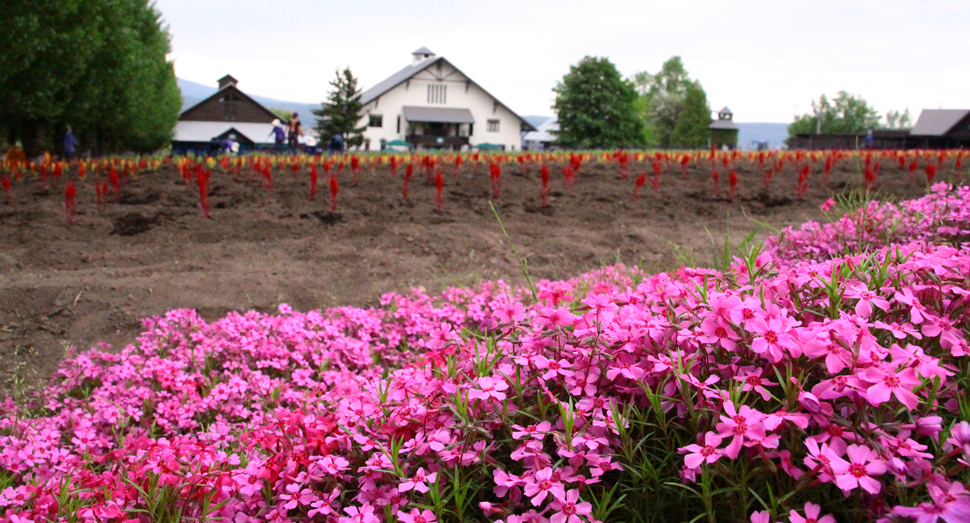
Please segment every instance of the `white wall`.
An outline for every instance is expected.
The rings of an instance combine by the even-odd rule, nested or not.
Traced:
[[[469,141],[471,145],[486,143],[504,145],[507,151],[520,149],[522,121],[502,105],[494,103],[494,99],[473,83],[466,83],[466,77],[449,65],[439,62],[441,69],[435,64],[411,78],[410,82],[404,82],[363,107],[361,125],[368,125],[370,114],[383,114],[383,127],[368,127],[364,133],[365,139],[370,139],[370,150],[379,150],[381,138],[389,141],[406,139],[407,123],[403,115],[403,106],[415,106],[465,108],[470,110],[475,121]],[[428,104],[428,84],[447,85],[446,104]],[[499,132],[488,132],[487,122],[490,118],[499,120]],[[397,117],[401,119],[400,132],[397,132]]]

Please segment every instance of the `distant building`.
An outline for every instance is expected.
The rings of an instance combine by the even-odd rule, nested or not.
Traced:
[[[738,126],[733,121],[733,114],[727,106],[718,112],[718,118],[712,122],[709,126],[710,137],[712,146],[719,148],[726,146],[731,149],[735,149],[737,146],[739,130]]]
[[[522,149],[535,151],[548,150],[555,147],[558,138],[556,134],[559,130],[558,118],[554,117],[536,126],[536,130],[525,133],[522,142]]]
[[[909,134],[909,140],[912,146],[925,149],[932,149],[970,147],[970,110],[924,109]]]
[[[521,147],[523,133],[536,130],[533,126],[446,60],[424,47],[412,53],[413,63],[362,93],[361,101],[364,105],[361,124],[366,125],[364,150],[380,150],[384,144],[406,142],[418,149],[468,150],[473,148],[512,150]]]
[[[172,142],[173,152],[180,154],[190,151],[205,152],[209,150],[210,146],[232,135],[244,150],[269,147],[273,144],[272,129],[272,121],[280,117],[241,91],[237,86],[237,80],[229,74],[219,80],[219,90],[214,94],[182,112],[176,125]]]
[[[913,129],[873,129],[873,149],[937,149],[966,148],[970,147],[970,110],[923,109]],[[866,133],[830,133],[826,134],[799,134],[789,139],[789,147],[793,149],[852,149],[865,147]]]

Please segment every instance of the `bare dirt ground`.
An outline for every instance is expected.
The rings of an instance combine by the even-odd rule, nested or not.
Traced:
[[[0,203],[0,390],[9,387],[15,369],[30,382],[48,378],[68,347],[88,348],[102,341],[120,348],[141,333],[141,319],[177,308],[193,308],[213,320],[232,310],[273,310],[282,302],[301,310],[343,305],[375,305],[383,293],[421,286],[430,292],[492,278],[524,283],[522,274],[492,212],[487,165],[464,165],[457,178],[445,168],[444,210],[435,210],[434,188],[416,168],[407,201],[401,197],[402,177],[392,177],[387,166],[364,171],[356,188],[348,172],[340,174],[339,210],[329,214],[328,188],[321,169],[320,192],[314,202],[307,199],[308,174],[274,173],[274,189],[268,192],[262,178],[247,170],[239,177],[216,171],[210,181],[211,220],[201,216],[196,186],[187,186],[172,165],[127,181],[118,203],[111,201],[105,214],[97,212],[93,187],[87,179],[79,183],[77,220],[71,228],[64,223],[63,184],[41,191],[35,179],[14,187],[15,203]],[[659,193],[646,184],[638,201],[630,199],[636,176],[645,166],[631,163],[631,177],[621,181],[614,164],[584,163],[572,192],[565,191],[560,165],[550,164],[553,175],[548,208],[539,205],[539,167],[503,166],[501,196],[494,205],[535,278],[566,278],[617,260],[656,272],[680,265],[670,243],[694,254],[698,263],[709,262],[712,251],[710,234],[721,243],[728,228],[735,243],[757,226],[750,217],[780,227],[824,218],[818,205],[831,195],[860,187],[855,161],[844,161],[833,170],[828,189],[822,186],[819,174],[811,174],[809,195],[803,200],[793,199],[796,176],[790,165],[764,191],[761,171],[740,166],[737,200],[727,200],[728,177],[722,168],[719,196],[713,198],[710,165],[694,167],[683,181],[676,164],[663,174]],[[884,166],[876,188],[900,198],[920,196],[925,189],[892,166]]]

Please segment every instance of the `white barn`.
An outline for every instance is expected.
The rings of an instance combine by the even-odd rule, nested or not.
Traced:
[[[491,145],[507,151],[515,150],[521,146],[523,133],[535,130],[534,127],[464,74],[447,60],[424,47],[413,53],[413,63],[362,93],[361,100],[363,104],[361,125],[366,125],[364,149],[379,150],[386,143],[405,141],[420,149],[468,150],[479,147],[487,148]]]

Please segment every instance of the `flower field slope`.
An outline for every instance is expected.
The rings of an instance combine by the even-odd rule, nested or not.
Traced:
[[[498,282],[428,294],[387,295],[376,309],[341,308],[301,313],[282,306],[277,314],[233,313],[211,323],[184,309],[148,320],[138,341],[117,354],[96,350],[72,354],[34,402],[6,402],[0,415],[0,509],[8,521],[330,521],[342,523],[479,521],[575,523],[586,521],[969,521],[970,427],[968,320],[970,254],[961,247],[968,224],[961,204],[967,190],[938,186],[924,199],[893,205],[874,203],[827,226],[810,225],[770,241],[766,250],[735,259],[727,272],[688,268],[652,275],[617,264],[570,280],[538,282],[534,293]]]

